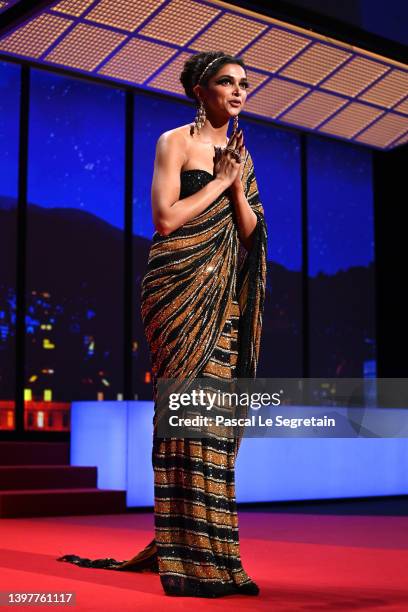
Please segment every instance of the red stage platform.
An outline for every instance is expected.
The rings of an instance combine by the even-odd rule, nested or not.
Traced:
[[[290,612],[320,610],[344,612],[348,610],[408,611],[408,516],[330,515],[299,513],[240,511],[241,550],[244,567],[260,586],[261,594],[257,597],[235,595],[216,600],[169,597],[163,594],[158,575],[83,568],[55,561],[59,555],[73,553],[93,558],[111,556],[117,559],[128,559],[152,539],[153,515],[149,513],[129,513],[120,515],[6,519],[0,520],[0,591],[57,592],[75,592],[77,600],[76,610],[85,611],[135,610],[154,611],[166,606],[166,612],[183,609],[187,602],[197,610],[269,610]],[[24,610],[33,609],[25,605]]]

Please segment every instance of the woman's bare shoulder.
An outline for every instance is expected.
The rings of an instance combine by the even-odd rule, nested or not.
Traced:
[[[189,146],[191,140],[190,129],[190,124],[186,124],[166,131],[161,134],[160,135],[157,142],[157,146],[160,148],[173,149],[171,150],[177,149],[186,152]]]

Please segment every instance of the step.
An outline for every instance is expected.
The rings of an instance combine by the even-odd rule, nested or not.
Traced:
[[[62,465],[13,465],[11,466],[0,466],[0,490],[37,489],[85,488],[97,488],[97,467],[89,467]]]
[[[6,442],[0,442],[0,466],[11,465],[67,465],[70,463],[69,442],[38,442],[34,441],[24,442],[18,442],[8,441]]]
[[[6,490],[0,491],[0,518],[51,516],[59,516],[126,513],[126,491],[89,488],[77,488],[75,489],[46,489]]]

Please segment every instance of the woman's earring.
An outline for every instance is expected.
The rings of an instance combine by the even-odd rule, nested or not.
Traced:
[[[195,129],[196,129],[198,133],[204,123],[206,118],[206,114],[204,105],[202,101],[200,101],[200,105],[197,108],[196,117],[195,115],[194,124]]]
[[[234,115],[233,124],[233,132],[237,132],[238,130],[238,115],[236,115],[235,117]]]

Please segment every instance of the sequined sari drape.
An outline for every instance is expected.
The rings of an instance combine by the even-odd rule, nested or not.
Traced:
[[[149,344],[154,382],[159,378],[198,377],[214,350],[228,316],[234,296],[235,284],[241,313],[239,328],[241,343],[236,374],[240,377],[255,377],[260,343],[266,279],[266,240],[267,234],[263,207],[260,200],[252,159],[247,150],[242,178],[245,196],[257,217],[252,249],[239,258],[239,242],[234,210],[227,190],[204,211],[167,237],[154,233],[146,273],[142,281],[141,313],[147,340]]]
[[[75,555],[65,555],[57,559],[86,567],[138,572],[145,571],[158,572],[166,594],[214,597],[236,593],[257,594],[259,589],[242,567],[239,548],[238,519],[235,494],[235,465],[240,439],[214,435],[197,439],[159,437],[157,430],[157,379],[162,378],[186,378],[211,377],[215,379],[255,378],[259,353],[266,280],[266,244],[267,232],[251,157],[247,150],[242,178],[245,195],[257,218],[251,251],[246,252],[239,244],[234,207],[227,190],[204,211],[166,237],[154,234],[145,275],[142,281],[141,312],[151,358],[154,401],[152,461],[154,472],[155,516],[155,538],[131,560],[124,561],[108,558],[93,560]],[[192,170],[182,173],[181,198],[197,190],[215,177],[206,171]]]
[[[242,178],[245,195],[257,218],[251,251],[247,252],[240,246],[234,207],[227,190],[203,212],[168,236],[154,235],[142,288],[141,312],[151,356],[154,396],[157,400],[157,378],[194,378],[208,376],[215,378],[255,377],[259,352],[266,281],[266,226],[251,157],[247,150]],[[254,585],[242,566],[239,551],[238,522],[235,494],[235,462],[240,440],[215,436],[198,439],[158,437],[155,412],[152,459],[155,487],[155,539],[159,573],[164,590],[169,594],[211,597],[243,591]]]

